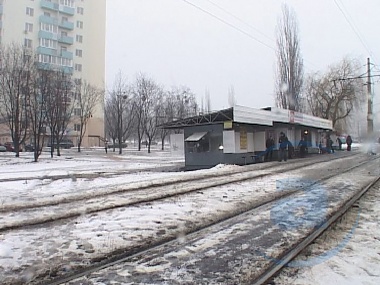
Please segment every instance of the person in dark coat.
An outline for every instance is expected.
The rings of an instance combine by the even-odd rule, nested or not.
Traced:
[[[273,151],[275,144],[274,140],[272,136],[270,136],[266,141],[266,146],[265,161],[272,161],[273,153]]]
[[[347,151],[351,151],[352,139],[350,135],[348,135],[346,139],[347,147]]]
[[[306,142],[304,137],[302,137],[298,145],[300,152],[300,157],[304,157],[306,156],[307,142]]]
[[[331,153],[335,153],[334,147],[333,144],[334,144],[333,140],[329,137],[329,144],[331,151]]]
[[[283,161],[281,160],[287,161],[287,151],[288,143],[289,143],[288,139],[283,132],[280,133],[279,142],[279,162]]]
[[[339,150],[342,150],[342,139],[341,141],[340,137],[338,137],[337,140],[339,146]]]

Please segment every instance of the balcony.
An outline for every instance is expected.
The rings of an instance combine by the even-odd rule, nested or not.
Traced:
[[[73,69],[72,67],[64,66],[54,65],[54,64],[38,62],[37,64],[37,68],[44,70],[62,70],[64,73],[69,74],[73,74]]]
[[[41,46],[37,48],[37,54],[42,54],[46,55],[57,56],[58,54],[57,50],[49,48],[43,47],[41,47]]]
[[[75,42],[74,41],[73,37],[65,36],[62,36],[58,37],[58,42],[71,45]]]
[[[44,31],[39,31],[38,36],[39,38],[50,39],[54,40],[58,40],[58,35],[50,32]]]
[[[61,13],[73,16],[75,15],[75,10],[74,8],[62,5],[59,5],[59,12],[61,12]]]
[[[49,2],[51,1],[41,0],[41,3],[40,1],[41,8],[47,9],[53,11],[58,11],[59,9],[59,5],[55,3]]]
[[[63,29],[72,30],[74,29],[74,23],[66,21],[61,21],[63,22],[59,23],[59,27]]]
[[[51,17],[43,15],[42,14],[39,18],[39,21],[42,23],[57,25],[58,25],[58,19]]]
[[[64,58],[72,60],[73,58],[73,53],[71,52],[62,50],[61,53],[61,57]]]

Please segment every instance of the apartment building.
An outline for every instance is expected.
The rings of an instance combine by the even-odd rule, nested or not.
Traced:
[[[75,80],[83,80],[104,90],[105,84],[105,39],[106,17],[106,0],[0,0],[0,42],[5,45],[12,42],[20,43],[33,50],[37,53],[39,62],[61,68],[72,75]],[[82,145],[88,147],[101,145],[104,134],[104,114],[103,99],[91,116]],[[79,125],[75,123],[75,114],[81,113],[77,108],[74,112],[74,118],[67,131],[67,135],[76,145]],[[5,141],[3,128],[0,135],[0,142]]]

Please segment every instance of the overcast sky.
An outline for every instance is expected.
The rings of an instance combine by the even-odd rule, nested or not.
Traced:
[[[133,81],[138,72],[144,73],[169,90],[172,86],[186,85],[197,95],[199,103],[207,88],[210,94],[212,109],[228,108],[228,91],[230,86],[234,87],[237,104],[254,107],[274,106],[274,73],[276,61],[275,48],[275,38],[277,21],[281,14],[281,5],[285,2],[296,12],[299,28],[300,44],[305,66],[305,74],[314,71],[325,71],[329,65],[339,62],[346,56],[358,59],[363,65],[362,73],[366,72],[367,56],[377,65],[372,68],[374,74],[380,74],[380,35],[379,28],[380,0],[320,0],[316,1],[300,0],[283,1],[279,0],[107,0],[107,85],[111,86],[117,71],[121,70],[128,80]],[[376,93],[378,84],[374,86],[376,105]],[[379,81],[380,77],[373,79]]]

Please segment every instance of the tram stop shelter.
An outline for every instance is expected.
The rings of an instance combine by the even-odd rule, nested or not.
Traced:
[[[308,153],[318,153],[319,143],[324,135],[332,131],[332,121],[293,111],[270,107],[258,109],[236,105],[233,107],[210,113],[169,122],[161,127],[178,132],[181,129],[181,134],[172,134],[170,137],[171,149],[183,149],[185,157],[185,168],[189,170],[207,168],[220,164],[235,164],[242,165],[264,161],[266,150],[266,140],[271,136],[275,143],[273,159],[277,159],[278,141],[281,132],[285,133],[292,145],[296,148],[302,136],[307,141]]]

